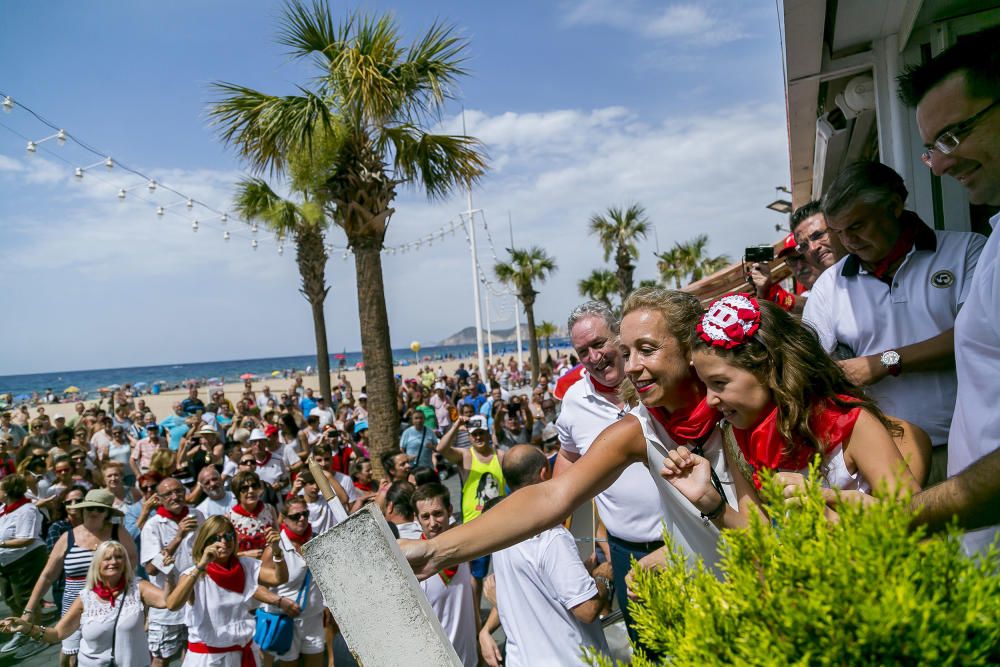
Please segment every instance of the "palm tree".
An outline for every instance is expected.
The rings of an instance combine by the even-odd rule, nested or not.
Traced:
[[[494,268],[495,274],[500,281],[512,287],[525,310],[529,335],[529,340],[532,380],[537,381],[540,369],[538,345],[538,335],[534,319],[533,306],[538,293],[534,288],[535,282],[544,282],[557,268],[555,260],[547,255],[543,249],[535,246],[527,249],[509,248],[510,261],[497,263]]]
[[[668,284],[672,279],[677,290],[685,285],[694,282],[731,264],[730,258],[725,255],[710,257],[706,256],[709,239],[708,235],[700,235],[691,240],[683,243],[677,243],[671,250],[657,254],[658,261],[657,265],[663,282]]]
[[[674,283],[674,288],[679,290],[682,286],[682,280],[687,276],[688,271],[684,268],[679,247],[675,245],[671,250],[655,254],[658,260],[657,265],[661,281],[666,285],[673,281]]]
[[[382,474],[378,456],[397,447],[399,431],[381,253],[398,185],[421,190],[431,199],[442,199],[458,188],[470,187],[485,172],[486,160],[480,141],[462,136],[429,134],[424,128],[435,125],[464,70],[467,41],[455,36],[453,28],[438,22],[409,46],[402,44],[398,26],[389,14],[371,18],[356,13],[337,26],[327,3],[317,0],[308,6],[295,0],[285,6],[278,39],[297,58],[311,58],[318,67],[313,90],[301,88],[298,95],[279,97],[230,83],[216,83],[215,89],[221,98],[208,112],[225,144],[234,146],[254,171],[282,174],[288,169],[290,155],[311,152],[318,137],[328,142],[332,157],[326,164],[324,178],[315,195],[332,221],[344,230],[355,260],[361,340],[369,400],[369,426],[376,474]]]
[[[604,303],[610,308],[612,308],[611,296],[617,292],[619,287],[618,281],[616,276],[612,271],[605,269],[594,269],[587,278],[583,279],[578,282],[578,288],[580,295],[590,299],[600,301]]]
[[[536,333],[537,337],[544,339],[545,343],[546,354],[548,358],[551,358],[550,347],[550,338],[556,334],[559,331],[554,323],[547,321],[543,321],[538,325]]]
[[[299,290],[311,306],[316,344],[317,364],[321,393],[328,405],[332,404],[329,357],[326,330],[324,304],[329,290],[325,282],[325,269],[328,258],[324,242],[324,235],[329,222],[320,206],[308,199],[308,193],[303,192],[304,198],[301,202],[284,199],[277,195],[263,179],[249,178],[240,181],[237,185],[235,209],[245,219],[251,221],[261,221],[281,239],[289,238],[295,243],[296,257],[302,286]]]
[[[611,206],[606,213],[592,216],[589,223],[590,233],[597,235],[604,252],[604,261],[609,261],[614,256],[619,295],[622,303],[633,288],[633,275],[635,268],[633,261],[639,257],[637,241],[646,237],[650,227],[643,207],[637,203],[625,209]]]

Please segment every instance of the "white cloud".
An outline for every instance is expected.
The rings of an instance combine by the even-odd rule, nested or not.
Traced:
[[[565,20],[568,25],[593,26],[606,26],[635,33],[647,38],[657,40],[677,40],[689,44],[714,45],[739,39],[744,36],[744,31],[729,11],[718,2],[690,2],[674,3],[667,6],[645,6],[636,0],[583,0],[568,5]]]
[[[24,167],[18,160],[2,155],[0,155],[0,171],[23,171]]]

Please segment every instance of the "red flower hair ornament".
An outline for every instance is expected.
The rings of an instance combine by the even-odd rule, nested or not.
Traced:
[[[736,347],[750,339],[759,328],[761,315],[759,305],[756,299],[742,294],[730,294],[719,299],[712,303],[697,325],[697,330],[701,338],[709,345],[729,349]]]

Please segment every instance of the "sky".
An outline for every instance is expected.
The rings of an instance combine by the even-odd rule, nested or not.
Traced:
[[[215,82],[231,82],[274,94],[293,94],[319,74],[310,61],[293,60],[276,40],[282,4],[263,0],[177,0],[163,4],[120,0],[86,3],[53,0],[43,3],[0,2],[0,91],[97,150],[98,157],[71,142],[46,141],[31,155],[24,146],[55,133],[19,105],[0,117],[0,375],[305,354],[315,349],[309,306],[301,296],[293,250],[278,254],[275,239],[219,215],[231,208],[235,182],[250,173],[232,149],[223,145],[206,118]],[[636,280],[656,277],[655,253],[702,233],[710,235],[709,253],[739,257],[744,246],[776,241],[782,216],[764,208],[780,185],[789,185],[787,136],[776,6],[762,0],[591,0],[499,3],[445,1],[336,3],[335,14],[391,12],[408,44],[441,19],[468,41],[468,75],[433,130],[461,134],[463,108],[467,133],[485,142],[491,169],[472,193],[482,269],[491,280],[494,257],[506,259],[506,247],[539,245],[557,260],[558,271],[539,288],[535,319],[562,323],[580,297],[576,284],[594,269],[609,267],[587,227],[589,218],[612,207],[641,203],[657,232],[641,244]],[[461,231],[415,251],[382,255],[393,347],[419,340],[426,346],[474,323],[471,258]],[[417,190],[400,189],[385,244],[398,247],[446,227],[468,207],[465,192],[432,203]],[[353,256],[335,250],[328,265],[327,325],[330,350],[360,350]],[[513,297],[495,295],[489,304],[494,328],[513,327]],[[88,167],[107,155],[162,184],[151,194],[140,176],[97,164],[75,179],[74,167]],[[343,248],[344,234],[333,228],[327,242]],[[198,202],[191,210],[163,185]]]

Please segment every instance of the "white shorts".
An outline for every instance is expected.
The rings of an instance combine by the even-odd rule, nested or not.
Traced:
[[[279,656],[277,660],[285,662],[297,661],[300,655],[322,654],[325,647],[325,637],[322,613],[315,613],[308,616],[293,619],[294,623],[294,633],[291,646],[288,652]]]
[[[180,624],[164,625],[151,620],[148,624],[148,645],[151,656],[159,658],[170,658],[178,655],[182,649],[186,647],[187,641],[187,626]]]

